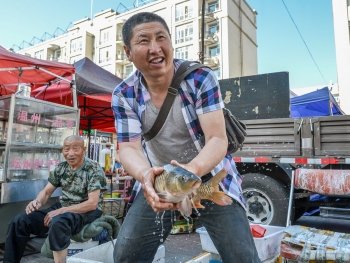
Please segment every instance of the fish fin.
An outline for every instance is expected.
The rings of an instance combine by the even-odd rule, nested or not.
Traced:
[[[219,172],[208,181],[207,183],[212,185],[213,186],[218,186],[221,181],[226,177],[227,173],[228,172],[224,169],[223,169]]]
[[[200,200],[195,201],[193,204],[195,209],[196,208],[206,208],[201,204]]]
[[[192,213],[192,204],[190,199],[188,198],[184,198],[180,203],[179,209],[178,209],[183,216],[187,218],[188,216],[189,218]]]
[[[174,196],[167,192],[160,192],[156,194],[159,196],[160,200],[161,200],[165,202],[175,203],[179,202],[179,198],[178,198],[175,196]]]
[[[212,188],[214,193],[217,192],[221,192],[219,187],[219,183],[226,177],[227,173],[228,172],[224,169],[221,170],[221,171],[216,174],[216,175],[211,178],[206,182],[203,185],[204,189],[205,187]]]
[[[232,199],[223,192],[216,192],[212,193],[210,200],[219,205],[224,206],[232,204]]]
[[[168,196],[169,195],[165,192],[160,192],[156,194],[160,197],[159,198],[166,200]]]

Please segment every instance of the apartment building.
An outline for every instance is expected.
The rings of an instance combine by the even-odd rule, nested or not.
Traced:
[[[94,15],[92,19],[88,18],[77,21],[63,34],[57,37],[46,40],[18,51],[19,53],[38,58],[69,63],[73,63],[84,57],[88,57],[100,66],[121,78],[125,78],[134,70],[133,65],[129,62],[124,54],[122,37],[121,32],[123,24],[127,18],[138,12],[145,11],[153,12],[163,17],[168,24],[172,37],[175,57],[184,59],[197,60],[203,58],[203,62],[215,71],[219,79],[257,74],[256,13],[244,0],[158,0],[122,13],[118,13],[111,9],[105,10]],[[202,1],[204,1],[204,14],[202,15]],[[204,33],[202,37],[202,25]]]
[[[337,76],[338,83],[339,89],[339,97],[340,105],[342,109],[345,113],[350,114],[350,105],[349,101],[350,93],[350,76],[349,72],[350,64],[350,0],[333,0],[332,3],[333,12],[334,28],[334,34],[336,54]]]

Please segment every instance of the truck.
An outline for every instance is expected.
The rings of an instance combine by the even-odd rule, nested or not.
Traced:
[[[286,226],[287,213],[292,172],[296,169],[302,167],[310,169],[350,169],[350,115],[305,117],[293,118],[289,117],[290,111],[289,81],[287,71],[267,74],[243,77],[221,81],[221,85],[225,106],[245,123],[247,130],[247,136],[241,149],[232,155],[238,170],[243,178],[242,187],[247,206],[247,216],[251,223],[282,226]],[[307,208],[298,208],[292,212],[295,218],[304,213]],[[301,202],[309,202],[309,197],[301,195]]]

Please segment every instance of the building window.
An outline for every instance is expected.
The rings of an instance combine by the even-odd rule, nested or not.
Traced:
[[[218,45],[217,46],[209,47],[209,57],[215,57],[219,55],[220,53],[220,49]]]
[[[125,73],[123,77],[125,78],[129,76],[133,71],[133,66],[131,63],[130,65],[126,65],[125,68]]]
[[[214,23],[209,25],[208,26],[208,34],[212,36],[216,34],[218,31],[218,23]]]
[[[36,51],[34,54],[34,57],[40,59],[47,59],[45,58],[44,57],[44,50],[38,50],[40,51]]]
[[[186,2],[178,4],[177,4],[175,8],[175,21],[179,21],[193,17],[193,12],[192,5],[190,5],[190,2]]]
[[[176,27],[175,33],[176,35],[175,40],[175,44],[178,44],[190,41],[192,41],[193,37],[193,27],[192,23],[188,24],[187,24]]]
[[[119,49],[117,50],[116,59],[119,60],[126,60],[127,58],[125,54],[124,50]]]
[[[54,51],[53,55],[53,59],[55,60],[59,60],[59,59],[61,56],[61,49],[58,49]]]
[[[71,53],[75,53],[81,51],[82,51],[82,38],[80,37],[78,38],[72,39],[70,43],[70,51]]]
[[[219,9],[219,5],[218,1],[215,1],[208,3],[208,13],[212,13],[218,10]]]
[[[179,59],[184,59],[186,60],[190,58],[190,54],[193,54],[193,46],[191,45],[186,46],[177,48],[176,47],[175,53],[175,57]]]
[[[100,48],[99,53],[99,63],[103,63],[107,62],[111,60],[111,46],[107,46],[109,47]]]
[[[112,28],[110,27],[102,29],[100,31],[100,44],[102,44],[110,42],[111,38],[111,34]]]

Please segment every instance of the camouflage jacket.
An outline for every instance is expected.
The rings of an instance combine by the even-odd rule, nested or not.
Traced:
[[[88,193],[98,189],[102,190],[100,191],[99,201],[98,208],[102,211],[103,195],[102,191],[106,190],[106,178],[104,173],[102,169],[97,162],[87,158],[85,158],[82,166],[76,170],[72,170],[66,161],[59,163],[56,167],[53,173],[51,173],[48,180],[53,186],[57,187],[61,187],[62,191],[62,195],[60,197],[60,202],[63,207],[65,207],[83,202],[88,199]]]

